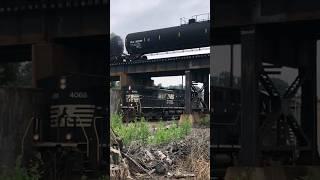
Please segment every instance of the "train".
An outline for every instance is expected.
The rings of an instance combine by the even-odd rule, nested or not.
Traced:
[[[33,145],[36,151],[41,154],[41,160],[44,164],[43,176],[47,179],[64,179],[75,175],[93,177],[97,177],[106,174],[107,166],[107,142],[106,135],[108,131],[107,114],[107,100],[105,77],[101,77],[84,75],[68,75],[64,76],[52,77],[40,81],[39,85],[46,88],[48,106],[46,114],[47,119],[35,119],[33,130]]]
[[[121,100],[121,111],[124,117],[124,121],[130,122],[136,120],[138,120],[142,117],[149,121],[158,120],[160,119],[165,120],[175,120],[179,119],[181,114],[183,114],[185,106],[185,90],[176,88],[163,88],[155,86],[147,86],[149,87],[141,86],[127,86],[123,91]],[[192,101],[192,110],[200,112],[204,112],[208,111],[207,107],[203,106],[200,101]],[[193,97],[198,96],[195,91],[193,93]]]
[[[133,33],[128,34],[125,39],[125,44],[120,37],[114,34],[110,35],[110,63],[127,62],[147,59],[146,54],[170,51],[205,47],[209,47],[210,20],[197,20],[197,15],[178,26],[153,30]],[[184,99],[185,91],[182,89],[168,89],[151,86],[146,87],[142,86],[129,86],[127,87],[123,87],[121,100],[122,99],[121,107],[124,118],[130,121],[144,117],[149,120],[156,119],[164,119],[162,120],[177,119],[184,111],[184,107],[185,103]],[[192,107],[194,111],[208,111],[208,107],[204,107],[202,102],[194,101]],[[129,54],[124,54],[124,45],[128,53]],[[198,96],[194,91],[193,96]]]
[[[182,23],[178,26],[153,30],[133,33],[128,34],[125,39],[125,44],[119,36],[115,35],[110,36],[111,58],[111,62],[117,62],[125,60],[133,61],[134,60],[145,59],[145,54],[188,49],[206,47],[210,46],[209,42],[210,32],[210,20],[197,20],[197,18],[190,18],[187,23]],[[124,44],[128,53],[127,56],[123,54]]]

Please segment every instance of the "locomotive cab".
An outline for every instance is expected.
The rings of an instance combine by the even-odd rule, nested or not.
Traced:
[[[106,101],[105,94],[104,78],[85,76],[71,76],[65,76],[50,78],[39,82],[40,85],[48,90],[47,95],[48,108],[47,115],[47,119],[38,120],[34,128],[34,146],[42,155],[46,161],[54,159],[58,155],[64,158],[62,163],[68,162],[73,163],[73,171],[80,172],[85,169],[97,169],[105,167],[107,158],[105,154],[107,146],[105,134],[107,133],[106,110]],[[77,159],[73,159],[76,155]]]

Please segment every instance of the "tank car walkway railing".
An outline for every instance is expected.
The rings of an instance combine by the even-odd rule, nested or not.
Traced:
[[[210,21],[210,13],[203,13],[205,14],[200,14],[194,15],[190,18],[186,18],[184,17],[180,18],[180,25],[182,25],[189,24],[191,19],[191,23],[193,19],[194,22],[199,22]]]

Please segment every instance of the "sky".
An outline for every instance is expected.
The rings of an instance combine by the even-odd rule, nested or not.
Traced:
[[[180,26],[180,18],[191,18],[191,16],[206,13],[210,13],[210,0],[133,0],[110,0],[110,31],[120,36],[124,40],[126,35],[130,33],[176,26]],[[170,77],[152,78],[157,86],[160,82],[163,86],[176,85],[181,84],[181,76],[179,77]],[[202,53],[209,53],[209,50],[204,50],[200,52],[188,53],[189,54]],[[152,57],[148,56],[148,58],[159,58],[164,56],[160,54]],[[180,53],[170,54],[179,56],[187,54],[179,52]]]

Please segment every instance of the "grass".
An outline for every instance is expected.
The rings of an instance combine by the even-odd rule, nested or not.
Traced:
[[[157,127],[155,132],[151,132],[148,124],[144,118],[139,121],[135,121],[134,123],[124,124],[122,120],[122,116],[118,114],[113,114],[111,117],[111,126],[117,135],[122,139],[124,144],[129,144],[134,141],[138,141],[144,144],[150,144],[157,145],[167,143],[179,139],[181,139],[190,133],[192,127],[190,121],[185,121],[179,126],[175,123],[167,128],[162,120]]]
[[[210,115],[205,115],[205,116],[200,118],[199,123],[200,126],[209,127],[210,127]]]
[[[7,169],[3,168],[2,172],[0,172],[0,179],[3,180],[38,180],[41,178],[41,174],[38,170],[38,165],[35,165],[29,168],[29,169],[22,167],[22,163],[21,165],[22,160],[22,156],[21,155],[17,158],[15,166],[13,169]]]
[[[111,117],[111,125],[116,134],[122,139],[124,144],[128,144],[133,141],[137,141],[146,142],[148,137],[150,136],[150,132],[148,126],[148,125],[144,119],[145,118],[141,118],[141,121],[135,121],[134,123],[124,124],[122,120],[122,116],[118,114],[113,114]]]

